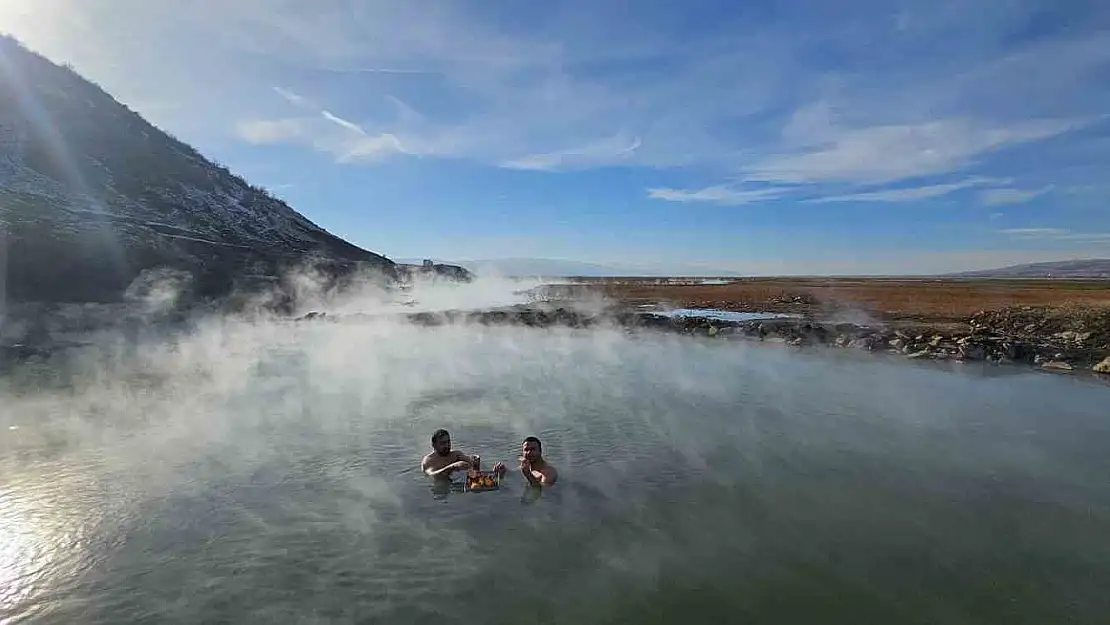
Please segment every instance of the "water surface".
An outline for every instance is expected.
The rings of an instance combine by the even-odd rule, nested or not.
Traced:
[[[302,324],[295,326],[217,326],[185,341],[136,349],[115,346],[68,366],[35,362],[2,381],[0,403],[0,617],[35,623],[422,622],[431,617],[481,623],[1097,623],[1110,614],[1110,389],[1085,379],[1034,372],[1006,372],[974,365],[891,362],[845,351],[797,352],[779,347],[605,331]],[[558,486],[538,497],[511,473],[503,491],[478,494],[436,492],[416,468],[436,427],[448,427],[458,449],[511,463],[523,436],[535,433],[562,474]]]

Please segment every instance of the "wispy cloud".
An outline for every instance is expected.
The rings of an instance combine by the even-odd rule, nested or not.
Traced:
[[[940,197],[963,189],[990,184],[1005,183],[1007,180],[981,177],[967,179],[960,182],[866,192],[845,195],[818,197],[807,201],[821,203],[828,202],[868,201],[889,202],[903,202]]]
[[[526,156],[504,162],[501,166],[508,169],[547,171],[580,167],[595,166],[619,162],[628,158],[642,145],[641,139],[635,136],[629,144],[618,137],[596,142],[585,146]]]
[[[310,105],[307,99],[300,95],[279,87],[275,86],[271,88],[288,102],[299,107],[306,107]]]
[[[724,181],[743,180],[782,186],[781,196],[897,201],[942,197],[970,176],[1014,177],[1015,192],[984,192],[985,204],[1011,203],[1050,182],[1077,188],[1105,170],[1095,166],[1065,183],[1054,178],[1056,161],[1037,163],[1037,176],[1028,177],[1028,147],[1056,142],[1110,108],[1110,85],[1101,79],[1110,60],[1105,3],[1014,2],[985,14],[966,0],[909,0],[889,6],[849,0],[832,8],[798,0],[783,0],[781,20],[766,20],[760,11],[705,11],[695,41],[676,23],[683,10],[660,2],[630,21],[617,5],[578,2],[516,6],[523,28],[450,2],[413,3],[402,0],[319,0],[314,3],[198,0],[187,4],[136,0],[103,3],[51,0],[38,18],[16,20],[15,27],[50,34],[39,37],[117,87],[125,85],[134,99],[178,75],[189,104],[174,113],[208,129],[213,114],[254,121],[237,124],[236,135],[251,143],[306,134],[296,144],[335,153],[337,160],[363,153],[461,158],[492,166],[555,172],[617,163],[648,168],[683,168]],[[195,49],[166,44],[144,72],[118,62],[122,54],[153,46],[154,21],[175,25]],[[287,114],[258,96],[265,91],[316,117],[326,112],[354,127],[285,120]],[[1107,158],[1105,149],[1092,147],[1084,162],[1097,166]],[[203,68],[216,87],[198,89],[192,77]],[[379,106],[391,97],[404,106]]]
[[[376,162],[393,154],[419,155],[419,142],[407,147],[392,133],[370,134],[356,124],[324,111],[317,117],[307,117],[272,120],[246,120],[236,125],[237,135],[243,140],[257,145],[276,144],[297,144],[309,146],[321,152],[331,154],[338,163]]]
[[[1070,231],[1065,229],[1053,228],[1014,228],[1010,229],[1005,229],[998,231],[1004,234],[1026,237],[1051,237],[1066,234]]]
[[[747,173],[749,179],[783,183],[839,182],[875,184],[951,172],[969,165],[973,159],[993,150],[1020,143],[1045,139],[1065,132],[1077,123],[1071,120],[1033,120],[1004,126],[968,119],[947,119],[916,124],[887,125],[829,131],[814,145],[808,145],[792,154],[771,157],[755,164]]]
[[[1022,71],[1041,76],[1054,65],[1058,95],[1090,87],[1080,80],[1108,55],[1098,52],[1098,34],[1075,31],[1066,41],[1033,39],[1019,47],[995,43],[1034,8],[1010,7],[996,18],[976,15],[976,29],[968,27],[970,7],[961,0],[937,0],[927,10],[912,3],[872,15],[847,7],[836,13],[820,11],[782,25],[747,19],[743,12],[726,15],[694,44],[650,18],[635,26],[612,20],[606,7],[590,11],[590,20],[571,8],[554,11],[526,36],[444,3],[418,10],[406,2],[384,0],[353,5],[332,0],[260,11],[260,0],[247,0],[234,8],[219,32],[228,44],[314,69],[379,74],[364,86],[367,92],[398,97],[425,109],[418,121],[374,112],[358,123],[372,136],[391,135],[408,147],[416,135],[435,155],[470,159],[505,168],[556,171],[620,163],[648,167],[687,167],[720,172],[722,179],[741,179],[791,186],[812,196],[812,185],[876,185],[900,183],[923,176],[1009,175],[983,169],[1002,151],[1057,137],[1087,120],[1099,107],[1061,97],[1032,97]],[[923,196],[893,189],[860,191],[863,201],[937,197],[961,179],[920,188]],[[833,73],[804,61],[836,49],[849,64]],[[945,32],[982,42],[979,46],[929,45],[929,38]],[[623,146],[606,142],[614,128],[622,128]],[[1110,102],[1110,88],[1087,92]],[[881,61],[869,52],[877,46],[886,50]],[[334,100],[321,108],[342,106]]]
[[[1057,228],[1014,228],[1001,230],[999,232],[1016,238],[1028,240],[1038,240],[1087,243],[1110,243],[1110,232],[1075,232],[1069,229]]]
[[[356,134],[364,136],[367,134],[362,127],[355,123],[339,117],[326,110],[321,110],[321,116],[345,129],[349,130]]]
[[[655,199],[684,203],[697,202],[705,202],[726,205],[740,205],[774,198],[782,195],[785,191],[775,188],[747,189],[737,189],[722,185],[696,189],[652,188],[648,190],[648,197]]]
[[[1048,185],[1043,188],[1027,190],[1023,189],[1009,188],[992,189],[983,191],[978,195],[983,203],[989,206],[1010,205],[1024,203],[1049,192],[1054,189],[1054,185]]]
[[[300,138],[306,134],[306,120],[298,118],[287,118],[289,119],[265,120],[245,120],[236,124],[236,135],[245,141],[255,144],[262,144],[277,143]]]

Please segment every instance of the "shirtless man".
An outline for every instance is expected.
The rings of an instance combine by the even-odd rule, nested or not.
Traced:
[[[449,479],[454,472],[459,470],[466,471],[472,468],[480,470],[480,459],[478,455],[469,456],[459,451],[452,450],[450,436],[446,429],[438,429],[433,434],[431,440],[433,451],[429,453],[422,459],[421,470],[427,475],[432,477]],[[494,467],[494,471],[504,474],[505,470],[503,463],[499,463]]]
[[[522,476],[533,486],[549,486],[554,485],[558,477],[557,470],[542,457],[542,445],[539,439],[533,436],[529,436],[522,442],[522,454],[518,459]]]

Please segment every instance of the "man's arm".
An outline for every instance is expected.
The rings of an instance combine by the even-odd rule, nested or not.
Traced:
[[[469,465],[473,466],[475,464],[475,460],[477,456],[471,456],[459,451],[455,452],[457,462],[458,461],[465,461]]]
[[[541,480],[542,476],[537,477],[537,473],[532,470],[530,465],[523,465],[521,468],[521,473],[531,486],[536,487],[542,484]]]
[[[543,471],[533,469],[531,465],[527,463],[522,463],[521,472],[524,478],[528,481],[531,486],[546,486],[553,485],[557,479],[557,473],[553,467],[549,465],[545,467]]]
[[[462,457],[464,459],[458,459],[454,462],[438,469],[431,469],[431,456],[426,456],[422,462],[421,469],[426,475],[434,477],[445,474],[449,474],[452,471],[466,469],[470,467],[471,463],[468,457],[462,454],[456,454],[456,458]]]

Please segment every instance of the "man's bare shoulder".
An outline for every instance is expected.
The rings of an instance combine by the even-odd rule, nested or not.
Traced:
[[[557,481],[558,477],[558,472],[554,466],[550,464],[545,464],[544,468],[541,471],[545,479],[545,482],[549,484],[553,484]]]

